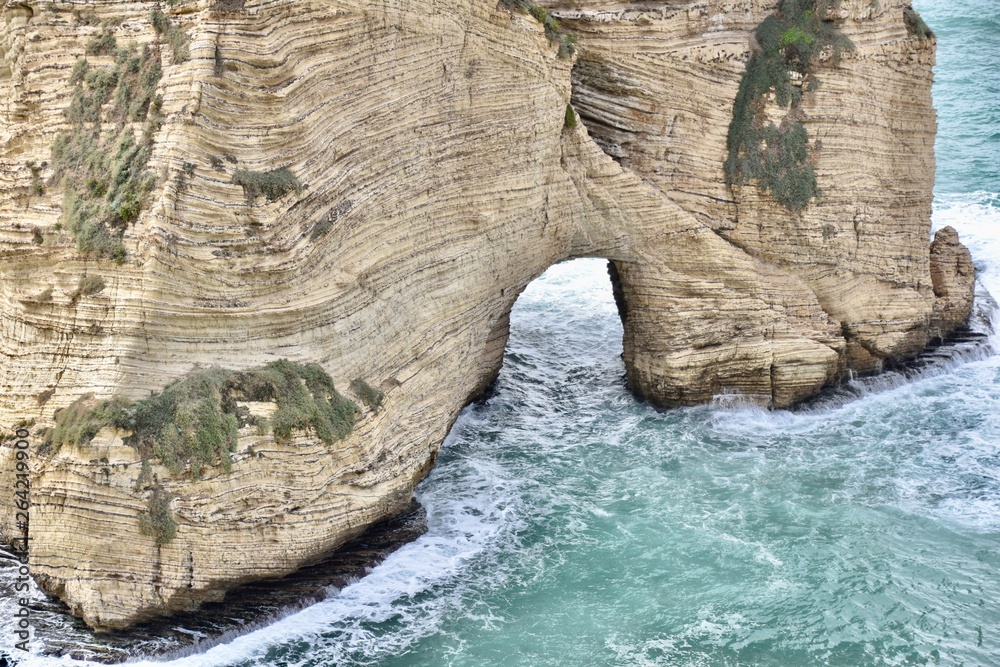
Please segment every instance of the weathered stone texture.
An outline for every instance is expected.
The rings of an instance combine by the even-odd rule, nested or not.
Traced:
[[[141,397],[199,364],[246,368],[284,357],[322,364],[344,392],[357,376],[386,391],[383,410],[364,414],[350,437],[330,448],[302,433],[289,446],[246,432],[230,473],[215,471],[196,483],[154,466],[157,478],[172,496],[178,536],[160,548],[137,528],[150,489],[137,484],[141,462],[110,433],[50,458],[36,456],[31,525],[33,572],[92,626],[112,628],[218,596],[236,582],[290,572],[407,503],[461,407],[494,377],[501,363],[510,309],[525,286],[552,264],[577,256],[612,259],[626,315],[624,349],[632,388],[661,405],[688,405],[733,391],[766,405],[787,406],[813,394],[847,368],[872,369],[883,359],[911,355],[959,321],[970,270],[953,238],[940,240],[933,265],[928,245],[934,116],[929,97],[934,44],[907,36],[900,1],[844,3],[843,27],[859,49],[822,74],[823,85],[804,105],[823,195],[800,215],[792,215],[748,185],[730,193],[722,173],[726,133],[752,30],[774,5],[766,2],[549,3],[581,39],[577,61],[560,59],[537,22],[488,0],[413,3],[400,0],[247,0],[246,4],[191,0],[163,8],[190,37],[190,60],[176,65],[163,46],[163,124],[149,165],[160,179],[146,210],[124,236],[129,258],[122,264],[83,257],[60,224],[62,191],[56,182],[36,193],[27,163],[49,161],[53,138],[65,129],[71,68],[101,28],[72,10],[121,19],[114,30],[120,42],[152,43],[151,2],[8,2],[0,47],[0,424],[33,418],[38,429],[52,423],[54,412],[86,392]],[[225,156],[250,170],[289,167],[306,187],[277,201],[248,205]],[[107,287],[95,296],[71,297],[83,273],[102,276]],[[563,128],[570,98],[584,121],[574,130]],[[0,484],[11,469],[10,448],[0,447]],[[13,535],[12,512],[3,509],[0,532]]]
[[[800,214],[793,214],[751,184],[729,189],[723,171],[732,105],[751,46],[750,32],[775,8],[775,2],[684,2],[657,4],[547,2],[582,39],[574,76],[573,102],[597,143],[622,164],[657,186],[665,195],[738,247],[802,279],[816,295],[826,312],[839,322],[847,339],[849,365],[861,372],[879,367],[882,359],[914,356],[926,343],[935,299],[930,286],[927,243],[934,169],[935,114],[931,104],[933,42],[910,35],[903,24],[903,0],[875,3],[856,1],[842,3],[836,18],[840,29],[856,46],[836,64],[829,59],[818,67],[819,89],[806,94],[798,111],[810,137],[812,157],[822,194]],[[787,112],[772,103],[768,115],[778,123]]]
[[[930,269],[935,299],[930,333],[940,339],[967,321],[972,311],[975,288],[975,271],[969,250],[960,243],[956,230],[950,226],[937,230],[930,248]]]

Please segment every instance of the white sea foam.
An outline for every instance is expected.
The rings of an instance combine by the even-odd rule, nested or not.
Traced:
[[[217,667],[223,665],[272,665],[273,653],[305,641],[323,654],[325,664],[366,664],[368,660],[405,650],[406,646],[433,632],[442,614],[461,603],[461,593],[448,585],[449,581],[459,579],[468,563],[481,556],[490,544],[521,525],[510,506],[516,482],[491,475],[490,466],[471,461],[453,486],[437,485],[419,497],[427,509],[429,530],[424,536],[396,551],[364,577],[325,600],[279,620],[270,625],[214,647],[200,654],[187,656],[165,663],[157,661],[135,661],[131,664],[150,666],[167,664],[176,667]],[[18,663],[26,667],[81,667],[99,664],[63,658],[53,658],[32,654]],[[398,617],[402,629],[388,637],[371,627]],[[291,667],[310,661],[300,657],[287,663]]]

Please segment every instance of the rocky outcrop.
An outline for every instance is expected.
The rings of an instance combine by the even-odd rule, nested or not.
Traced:
[[[197,480],[155,464],[146,475],[136,450],[105,430],[90,443],[32,459],[31,568],[40,582],[94,627],[114,628],[216,598],[239,581],[287,574],[406,505],[462,406],[500,370],[511,307],[524,287],[550,265],[575,256],[610,259],[625,328],[624,351],[632,388],[660,405],[690,405],[728,391],[779,408],[813,395],[844,372],[915,354],[957,319],[966,275],[939,261],[940,290],[928,248],[934,124],[930,95],[933,42],[907,33],[900,1],[844,2],[836,19],[856,45],[801,102],[821,196],[794,214],[751,184],[728,188],[723,172],[727,129],[754,28],[775,8],[762,0],[621,4],[545,2],[580,39],[577,58],[563,58],[538,21],[490,0],[424,4],[387,0],[190,0],[162,7],[166,18],[150,15],[158,2],[10,2],[3,11],[0,134],[0,354],[3,386],[0,423],[34,420],[36,433],[80,395],[143,397],[200,364],[246,369],[280,358],[319,363],[345,393],[352,378],[363,378],[386,393],[380,411],[364,410],[350,436],[330,446],[303,432],[287,443],[245,428],[228,472],[219,466]],[[61,182],[52,149],[58,137],[101,126],[100,143],[121,136],[109,161],[141,154],[152,181],[124,173],[139,195],[102,204],[121,246],[81,252],[80,219],[66,189],[107,202],[101,182]],[[85,56],[92,70],[147,73],[148,110],[110,98],[96,122],[71,110],[76,95],[107,85],[77,64]],[[152,495],[167,499],[177,527],[173,540],[159,541],[139,529]],[[122,48],[135,43],[136,70],[106,45],[110,34]],[[8,539],[19,532],[11,511],[2,511],[0,529]],[[0,470],[12,475],[12,449],[2,447]]]
[[[927,243],[934,169],[933,147],[936,124],[930,96],[934,50],[932,41],[910,33],[904,22],[904,3],[844,0],[829,15],[854,47],[835,63],[828,52],[816,68],[816,89],[804,93],[795,114],[809,135],[809,155],[822,195],[796,214],[752,184],[729,188],[723,168],[733,104],[752,45],[747,36],[774,10],[775,3],[704,1],[651,6],[610,3],[553,3],[564,23],[580,36],[580,52],[574,72],[573,102],[596,142],[626,168],[642,176],[683,209],[741,249],[804,282],[839,326],[847,345],[846,362],[858,372],[880,368],[882,360],[912,357],[925,346],[935,303],[930,291]],[[793,112],[778,105],[773,97],[767,101],[766,115],[780,125]]]
[[[948,226],[937,231],[930,248],[930,267],[933,289],[935,297],[931,325],[931,334],[941,339],[966,322],[972,312],[975,289],[975,272],[970,251],[960,243],[958,235],[954,228]]]

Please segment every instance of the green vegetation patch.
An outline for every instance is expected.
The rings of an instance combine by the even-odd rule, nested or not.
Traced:
[[[258,172],[245,169],[238,169],[234,171],[232,182],[242,187],[248,203],[252,205],[259,196],[265,196],[269,202],[277,201],[292,191],[300,191],[302,186],[290,169],[284,167],[265,172]]]
[[[359,377],[351,381],[350,386],[351,391],[367,406],[375,412],[378,412],[384,399],[384,392],[374,388],[364,380]]]
[[[113,31],[108,26],[96,36],[90,40],[86,46],[86,51],[88,55],[96,56],[105,55],[113,55],[117,47],[117,42]]]
[[[36,195],[43,195],[45,191],[44,184],[41,173],[48,165],[48,163],[43,161],[39,166],[33,161],[27,161],[26,166],[30,171],[32,178],[32,182],[31,191]]]
[[[161,123],[160,109],[162,101],[155,92],[162,75],[159,50],[153,45],[140,50],[134,46],[118,48],[113,31],[106,29],[88,44],[87,53],[93,55],[113,55],[114,61],[111,67],[95,67],[84,57],[76,62],[69,81],[75,88],[66,114],[71,129],[57,136],[52,147],[53,180],[61,183],[64,191],[63,211],[65,228],[74,236],[79,250],[84,254],[124,261],[126,254],[122,240],[126,227],[137,219],[157,179],[146,167],[152,151],[152,138]]]
[[[575,112],[571,104],[567,104],[564,119],[564,128],[571,130],[577,128],[577,121]]]
[[[164,545],[175,538],[177,530],[177,525],[170,507],[170,496],[161,486],[155,486],[147,503],[147,511],[140,514],[139,519],[140,533],[147,536],[154,537],[158,545]]]
[[[576,37],[563,31],[558,21],[547,8],[536,5],[528,0],[501,0],[501,4],[510,10],[529,14],[543,25],[546,36],[551,43],[557,43],[559,47],[558,55],[562,58],[569,58],[575,53],[577,41]]]
[[[71,295],[71,300],[75,302],[81,297],[86,296],[92,296],[97,294],[104,290],[106,285],[102,277],[84,274],[80,280],[76,289]]]
[[[844,52],[854,49],[852,42],[826,17],[839,6],[840,0],[780,0],[776,13],[766,18],[754,33],[756,44],[739,87],[727,140],[728,157],[724,165],[728,184],[732,186],[752,181],[794,212],[800,211],[819,193],[815,173],[810,161],[807,133],[796,112],[801,102],[803,91],[810,92],[820,85],[815,73],[822,53],[836,64]],[[779,126],[766,119],[765,108],[770,95],[780,107],[790,110]],[[799,85],[793,84],[792,72],[799,74]]]
[[[176,64],[184,62],[188,60],[190,56],[190,39],[184,30],[175,24],[164,14],[159,9],[154,9],[151,13],[150,18],[153,26],[157,33],[165,38],[170,45],[173,55],[173,63]]]
[[[345,437],[351,433],[359,411],[354,403],[337,392],[331,377],[317,364],[300,364],[281,359],[258,370],[236,373],[231,381],[236,394],[248,401],[274,401],[277,405],[277,411],[271,416],[270,425],[274,437],[280,442],[289,440],[294,430],[311,430],[319,439],[328,444]]]
[[[930,39],[935,36],[933,32],[925,22],[917,11],[910,6],[903,9],[904,23],[910,35],[923,39]]]
[[[45,451],[55,451],[64,444],[75,445],[88,444],[102,427],[109,426],[133,432],[124,442],[138,450],[143,459],[157,458],[175,475],[187,470],[193,478],[201,477],[206,466],[220,465],[228,471],[237,444],[239,427],[250,424],[264,431],[269,427],[279,442],[289,441],[295,430],[311,431],[323,442],[330,444],[351,434],[359,410],[354,403],[337,392],[329,375],[317,364],[301,364],[279,359],[259,369],[240,372],[215,367],[194,371],[172,382],[161,391],[137,402],[118,397],[98,402],[89,394],[56,413],[56,424],[45,434]],[[241,401],[275,402],[278,408],[269,421],[255,417],[237,404]]]
[[[84,445],[89,443],[103,427],[113,423],[115,419],[129,404],[128,399],[117,398],[98,402],[91,392],[81,397],[65,408],[57,410],[55,426],[47,430],[39,449],[42,454],[58,451],[63,445]]]
[[[137,448],[143,458],[158,458],[174,475],[187,468],[193,478],[202,476],[204,467],[219,464],[228,469],[231,463],[230,454],[236,449],[239,425],[233,405],[224,405],[223,400],[226,384],[232,373],[219,368],[212,368],[188,374],[169,384],[160,392],[130,405],[120,413],[114,415],[113,426],[133,432],[125,443]]]

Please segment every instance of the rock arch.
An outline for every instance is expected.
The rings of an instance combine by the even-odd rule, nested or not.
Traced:
[[[844,16],[860,48],[812,110],[818,130],[828,130],[818,172],[829,202],[795,218],[755,192],[727,193],[722,178],[725,133],[716,126],[734,97],[750,27],[772,8],[762,0],[731,14],[696,3],[654,16],[563,10],[589,58],[623,63],[655,105],[613,121],[632,132],[637,153],[624,167],[600,149],[584,123],[566,126],[570,99],[624,113],[639,104],[626,89],[610,101],[578,78],[535,20],[487,0],[417,3],[395,0],[248,0],[239,12],[219,11],[213,2],[181,4],[169,16],[191,39],[189,61],[163,65],[163,115],[149,163],[160,185],[125,239],[126,263],[82,257],[61,221],[58,186],[19,209],[10,193],[31,184],[24,162],[47,160],[52,137],[65,130],[70,72],[97,29],[39,2],[16,67],[53,112],[8,115],[0,217],[1,423],[51,424],[55,411],[87,392],[141,397],[200,363],[246,369],[281,357],[320,363],[342,388],[359,376],[386,390],[384,408],[364,413],[352,435],[332,449],[302,433],[293,443],[240,447],[230,472],[216,470],[198,482],[160,472],[179,526],[174,540],[160,546],[137,529],[146,502],[137,454],[110,434],[34,462],[32,569],[39,581],[94,627],[114,628],[216,598],[235,582],[287,573],[406,504],[462,406],[494,376],[501,361],[510,310],[521,290],[548,266],[577,256],[612,259],[626,316],[624,348],[630,383],[638,393],[663,406],[700,403],[720,391],[738,391],[780,408],[814,393],[848,366],[867,368],[881,358],[914,353],[926,342],[934,304],[928,245],[933,118],[929,92],[933,47],[907,38],[898,0],[877,17]],[[148,16],[154,4],[100,1],[87,6],[141,44],[158,39]],[[302,188],[252,203],[234,179],[234,169],[262,173],[288,167]],[[696,166],[683,184],[656,174],[657,149],[662,157],[689,155]],[[679,133],[643,151],[676,101]],[[873,159],[858,179],[852,151],[860,141],[891,160]],[[72,293],[84,274],[101,276],[106,289],[84,297]],[[860,114],[875,101],[879,117],[840,125],[837,108]],[[10,475],[11,449],[0,446],[0,483]],[[2,511],[0,531],[14,535],[13,512]],[[958,294],[952,271],[933,280]],[[904,155],[889,149],[900,136],[913,149]],[[871,138],[849,129],[872,126]]]

